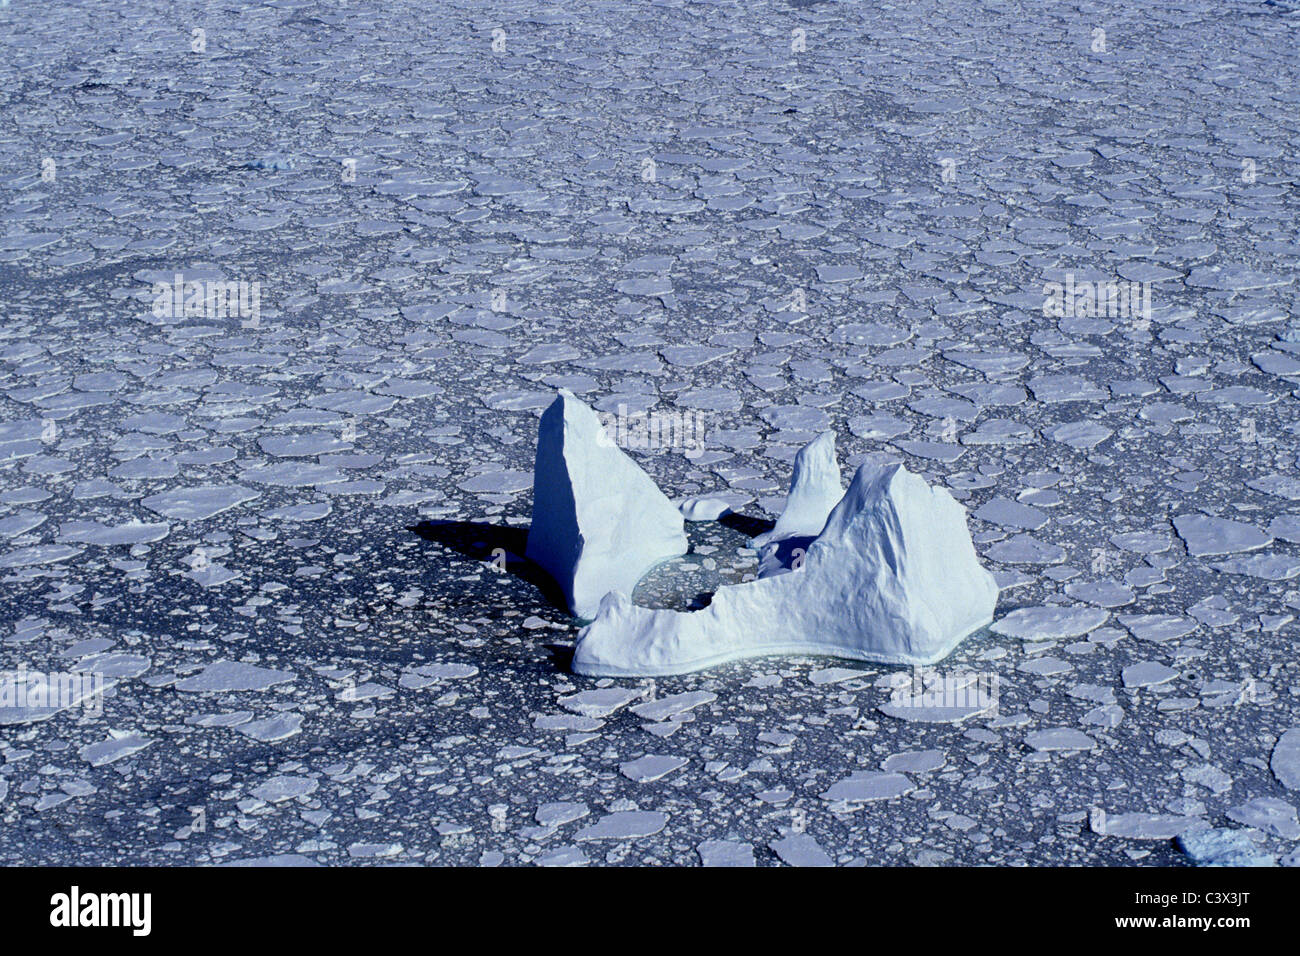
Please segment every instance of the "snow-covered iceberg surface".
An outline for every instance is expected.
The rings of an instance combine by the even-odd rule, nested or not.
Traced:
[[[933,488],[897,463],[881,467],[864,464],[806,552],[802,566],[786,573],[719,589],[708,607],[693,613],[635,607],[623,592],[606,595],[594,620],[579,633],[572,669],[586,675],[628,677],[678,674],[741,658],[777,654],[815,654],[886,663],[928,665],[945,657],[970,633],[991,622],[999,591],[992,575],[980,565],[967,529],[965,509],[944,490]]]
[[[526,547],[526,557],[548,571],[563,591],[570,611],[580,618],[593,618],[604,595],[615,589],[631,593],[639,579],[654,565],[684,553],[688,547],[682,514],[637,464],[611,441],[595,413],[567,390],[562,390],[541,417],[535,463],[532,519]]]

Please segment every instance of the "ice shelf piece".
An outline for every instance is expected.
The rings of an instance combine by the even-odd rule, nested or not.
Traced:
[[[561,587],[570,611],[580,618],[593,618],[604,595],[613,589],[631,593],[639,579],[654,565],[684,553],[688,547],[682,514],[646,473],[611,440],[595,413],[567,390],[562,390],[541,417],[535,463],[532,520],[527,540],[526,557],[547,571]]]
[[[746,657],[780,654],[826,655],[867,661],[914,665],[929,665],[947,656],[967,635],[991,622],[999,592],[993,576],[980,565],[967,528],[965,509],[944,490],[932,487],[897,463],[881,466],[863,463],[797,571],[720,588],[707,608],[692,613],[636,607],[622,591],[606,595],[594,620],[579,633],[572,669],[586,675],[628,677],[679,674]]]
[[[753,545],[760,548],[772,542],[799,536],[812,538],[820,534],[830,514],[845,495],[839,467],[836,457],[834,432],[826,431],[802,448],[795,456],[790,488],[784,509],[772,530],[756,536],[753,540]]]

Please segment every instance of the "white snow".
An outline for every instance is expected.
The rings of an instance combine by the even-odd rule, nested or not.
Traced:
[[[682,512],[661,492],[650,477],[610,440],[596,414],[566,390],[562,390],[540,420],[534,475],[534,503],[525,556],[546,570],[562,588],[571,613],[582,618],[593,618],[604,596],[613,589],[631,593],[639,579],[653,566],[687,551]]]
[[[741,658],[774,654],[816,654],[885,663],[930,664],[948,655],[966,635],[990,623],[999,592],[992,575],[980,565],[967,530],[965,510],[944,489],[934,489],[897,463],[878,467],[865,462],[820,534],[809,546],[803,567],[790,573],[721,588],[706,609],[688,613],[637,607],[621,591],[607,595],[595,620],[580,632],[572,666],[577,673],[608,676],[650,676],[682,673]]]

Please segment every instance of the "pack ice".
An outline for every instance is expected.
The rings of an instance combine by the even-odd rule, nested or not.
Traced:
[[[651,478],[609,438],[596,414],[567,390],[561,390],[540,419],[534,475],[534,500],[525,556],[546,570],[563,590],[570,612],[581,618],[594,618],[603,596],[611,591],[632,592],[637,582],[653,565],[686,552],[688,545],[681,511],[662,493]]]

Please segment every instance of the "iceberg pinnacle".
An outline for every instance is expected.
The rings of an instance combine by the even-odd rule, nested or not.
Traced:
[[[829,515],[842,498],[844,491],[835,451],[835,435],[827,430],[803,448],[795,456],[789,494],[783,511],[772,530],[753,538],[753,544],[760,548],[768,543],[799,536],[814,537],[821,532]]]
[[[800,562],[809,544],[822,530],[829,515],[842,498],[844,491],[835,451],[835,435],[829,431],[821,434],[797,453],[794,460],[790,489],[783,511],[772,530],[754,537],[752,545],[760,549],[758,576],[762,578],[787,572]]]
[[[612,442],[597,415],[567,390],[562,390],[541,417],[535,463],[532,520],[526,547],[526,557],[547,571],[559,583],[571,613],[583,618],[593,618],[603,597],[613,589],[631,594],[638,580],[654,565],[686,552],[688,546],[682,514],[637,464]]]
[[[594,620],[580,632],[572,666],[577,673],[602,676],[651,676],[683,673],[746,657],[779,654],[825,655],[875,662],[928,666],[949,654],[968,634],[991,622],[999,591],[992,575],[980,565],[967,528],[965,509],[943,489],[934,488],[896,463],[881,467],[864,463],[809,548],[802,566],[788,573],[720,588],[707,608],[692,613],[635,607],[624,592],[606,595]]]

